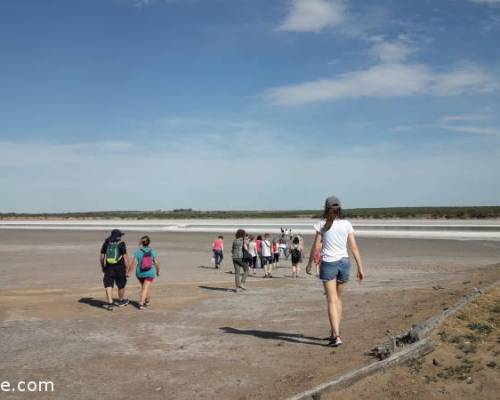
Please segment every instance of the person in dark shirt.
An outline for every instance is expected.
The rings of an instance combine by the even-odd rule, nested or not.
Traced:
[[[129,260],[126,245],[121,239],[124,233],[117,229],[113,229],[109,237],[104,242],[101,248],[100,255],[100,263],[103,274],[103,283],[105,288],[107,303],[102,307],[110,311],[116,306],[121,307],[125,306],[130,302],[125,297],[125,290],[127,279],[130,274],[129,267]],[[118,300],[113,303],[113,290],[115,282],[118,289]]]
[[[244,256],[245,252],[248,252],[248,248],[245,242],[245,238],[246,232],[242,229],[238,229],[236,233],[236,237],[232,244],[232,256],[235,273],[235,292],[238,292],[240,290],[246,290],[245,283],[246,279],[248,275],[249,267],[248,263],[244,261]],[[240,268],[244,270],[243,275],[240,280]]]

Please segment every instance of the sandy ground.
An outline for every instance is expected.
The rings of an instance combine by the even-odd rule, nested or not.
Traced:
[[[55,386],[54,394],[36,394],[36,398],[65,399],[69,398],[132,399],[140,397],[168,399],[240,399],[283,398],[316,385],[340,373],[371,361],[365,353],[391,333],[396,333],[434,314],[454,302],[472,288],[500,279],[500,242],[391,239],[361,239],[360,244],[366,263],[367,280],[362,286],[353,281],[347,288],[343,332],[346,344],[340,349],[328,348],[323,338],[329,334],[321,283],[313,277],[291,279],[288,261],[283,263],[271,280],[262,279],[260,271],[247,282],[248,292],[235,294],[231,291],[233,276],[227,259],[224,273],[209,267],[212,234],[189,234],[157,233],[151,236],[163,262],[162,277],[153,285],[153,306],[148,311],[139,311],[132,305],[109,313],[99,307],[104,294],[97,257],[104,232],[0,230],[0,290],[0,379],[15,383],[20,380],[52,380]],[[127,296],[137,300],[138,285],[132,278]],[[137,240],[139,233],[125,235],[131,249]],[[2,393],[2,398],[21,398],[20,393]]]

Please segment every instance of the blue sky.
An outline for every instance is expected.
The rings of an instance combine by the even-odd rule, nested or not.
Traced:
[[[44,211],[195,208],[200,209],[277,209],[320,208],[324,197],[335,192],[348,207],[500,204],[500,0],[377,0],[39,0],[0,1],[0,160],[2,193],[0,211]]]

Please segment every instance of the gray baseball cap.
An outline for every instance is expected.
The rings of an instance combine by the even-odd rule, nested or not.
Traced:
[[[335,207],[341,207],[341,203],[338,197],[332,195],[325,200],[325,208],[327,209]]]

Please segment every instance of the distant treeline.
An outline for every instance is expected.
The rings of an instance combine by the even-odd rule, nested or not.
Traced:
[[[319,218],[323,212],[319,210],[262,211],[198,211],[191,209],[177,209],[173,210],[135,211],[76,212],[60,213],[0,213],[0,219],[21,219],[26,218],[49,219],[156,219],[188,219],[203,218],[207,219],[252,218]],[[407,218],[446,219],[475,219],[500,218],[500,206],[481,206],[479,207],[405,207],[383,208],[358,208],[345,210],[346,217],[352,218],[387,219]]]

